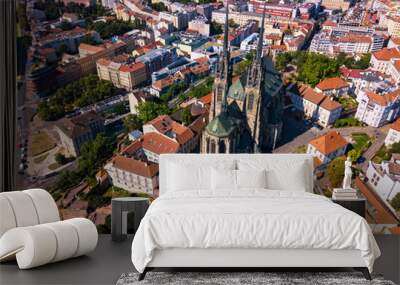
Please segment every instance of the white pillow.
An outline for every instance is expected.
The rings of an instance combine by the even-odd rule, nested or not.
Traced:
[[[261,169],[266,169],[267,173],[267,188],[273,190],[303,191],[307,191],[309,183],[309,178],[307,174],[308,166],[305,161],[277,160],[270,164],[266,163],[261,160],[253,159],[255,160],[238,160],[238,170],[251,170],[255,171]]]
[[[236,188],[236,170],[226,169],[221,169],[215,168],[213,167],[211,171],[211,184],[212,182],[211,188],[214,190],[218,190],[222,189],[227,190],[235,190]]]
[[[207,190],[211,190],[211,172],[212,168],[221,169],[228,169],[232,170],[235,169],[236,163],[235,161],[231,161],[221,160],[210,165],[206,165],[181,163],[174,163],[172,162],[168,163],[167,191],[181,191],[197,189]]]
[[[267,173],[267,184],[269,189],[278,190],[296,191],[300,191],[307,192],[307,183],[308,179],[305,174],[304,167],[304,163],[300,164],[294,164],[290,170],[286,171],[282,169],[270,169]]]
[[[264,168],[263,170],[236,170],[236,175],[237,187],[240,188],[267,188],[267,172]]]

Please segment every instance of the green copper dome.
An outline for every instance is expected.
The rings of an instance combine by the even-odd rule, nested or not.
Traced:
[[[207,125],[206,130],[210,135],[218,137],[228,137],[235,129],[237,125],[237,121],[236,119],[226,115],[222,114],[221,114],[217,116]]]

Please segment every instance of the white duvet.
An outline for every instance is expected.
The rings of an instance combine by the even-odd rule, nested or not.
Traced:
[[[155,200],[149,208],[137,231],[132,244],[132,261],[136,269],[141,273],[152,258],[155,249],[176,248],[231,248],[318,249],[359,249],[367,266],[371,272],[374,261],[381,254],[367,222],[357,214],[343,208],[324,197],[310,193],[295,191],[282,191],[259,189],[242,189],[238,191],[226,192],[220,191],[213,193],[194,191],[187,191],[167,193]]]

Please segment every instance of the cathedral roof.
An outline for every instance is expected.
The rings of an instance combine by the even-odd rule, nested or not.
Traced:
[[[207,125],[206,130],[210,135],[218,137],[228,137],[234,131],[237,126],[238,122],[238,120],[230,116],[222,114],[220,114],[217,116]]]
[[[281,76],[277,70],[276,70],[272,60],[270,57],[266,56],[265,58],[264,56],[264,67],[265,73],[264,78],[265,90],[268,95],[273,96],[281,89],[283,83],[281,77]]]

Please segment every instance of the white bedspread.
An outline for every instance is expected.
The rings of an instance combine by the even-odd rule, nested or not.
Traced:
[[[132,246],[132,261],[136,269],[141,273],[151,260],[155,249],[176,248],[240,248],[339,249],[359,249],[367,266],[371,272],[374,261],[381,254],[367,222],[357,214],[343,208],[324,197],[310,193],[295,191],[282,191],[259,189],[250,189],[239,191],[210,193],[194,191],[174,192],[165,194],[154,201],[142,220],[134,238]]]

